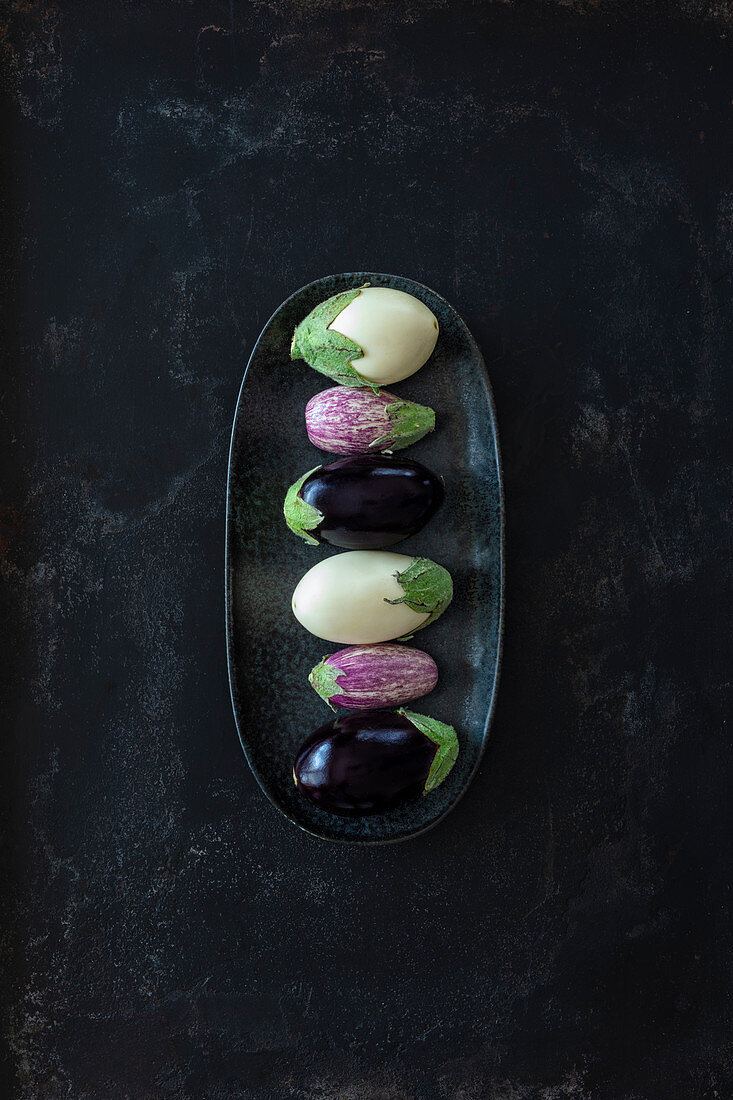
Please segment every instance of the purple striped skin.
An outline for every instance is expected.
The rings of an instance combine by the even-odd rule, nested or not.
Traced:
[[[394,403],[404,404],[405,400],[385,390],[375,393],[367,388],[349,388],[337,386],[317,393],[308,401],[305,411],[306,426],[309,439],[316,447],[329,452],[346,456],[370,452],[374,453],[400,449],[415,441],[433,427],[427,426],[412,438],[405,438],[386,411]],[[423,414],[433,412],[417,405]]]
[[[310,680],[313,687],[332,708],[340,707],[351,710],[378,709],[406,703],[430,693],[438,682],[438,669],[431,656],[420,650],[397,644],[375,644],[349,646],[325,658],[311,671]],[[332,682],[335,674],[338,678],[336,683]]]
[[[374,451],[389,449],[393,426],[387,413],[387,407],[399,398],[385,390],[377,394],[367,389],[349,389],[339,386],[320,392],[310,399],[305,408],[306,429],[310,440],[316,447],[332,453],[351,455]],[[377,447],[373,446],[374,440],[384,436],[390,437]]]

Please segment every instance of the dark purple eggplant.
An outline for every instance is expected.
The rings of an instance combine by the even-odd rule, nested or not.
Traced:
[[[397,712],[367,711],[343,715],[323,725],[306,740],[296,755],[293,772],[297,790],[322,809],[342,815],[364,815],[385,812],[418,795],[431,791],[445,779],[458,756],[458,743],[454,728],[428,717],[400,708]]]
[[[352,550],[378,549],[392,545],[420,531],[436,512],[443,500],[443,487],[440,479],[419,463],[400,457],[361,454],[341,459],[308,472],[291,486],[285,499],[284,512],[289,528],[313,545],[322,542]]]

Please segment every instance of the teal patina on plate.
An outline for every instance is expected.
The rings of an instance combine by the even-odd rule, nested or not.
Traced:
[[[297,291],[276,310],[255,344],[243,379],[234,420],[228,470],[226,554],[226,606],[229,679],[236,724],[243,750],[262,791],[294,824],[323,839],[359,843],[386,843],[406,839],[428,830],[450,811],[469,785],[486,745],[496,697],[501,651],[504,593],[503,535],[504,515],[500,455],[492,394],[481,353],[463,321],[446,301],[428,288],[404,277],[359,272],[320,278]],[[302,362],[289,359],[293,329],[320,300],[365,283],[404,290],[425,302],[439,320],[440,334],[434,354],[417,374],[387,389],[436,410],[436,430],[404,452],[444,477],[446,493],[442,509],[422,532],[389,549],[435,560],[452,572],[455,598],[443,616],[420,633],[414,643],[434,656],[441,676],[433,693],[408,705],[412,709],[456,726],[460,747],[457,763],[438,789],[387,814],[357,818],[330,815],[300,797],[293,783],[292,766],[295,752],[307,735],[333,716],[307,682],[311,667],[340,646],[314,638],[297,623],[290,608],[292,591],[303,574],[316,562],[338,550],[307,545],[287,528],[281,511],[286,491],[300,473],[330,459],[308,442],[303,413],[308,399],[333,383]]]

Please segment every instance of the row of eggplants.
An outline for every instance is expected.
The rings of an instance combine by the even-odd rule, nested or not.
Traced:
[[[298,790],[321,808],[339,814],[359,815],[386,811],[419,794],[433,790],[446,778],[458,755],[458,741],[453,727],[400,706],[430,692],[439,679],[436,664],[426,652],[399,644],[442,614],[453,596],[449,572],[428,559],[400,555],[382,550],[421,530],[443,503],[443,481],[421,464],[393,455],[435,429],[434,410],[379,389],[414,374],[432,353],[438,336],[438,322],[424,303],[401,291],[366,286],[339,294],[319,304],[296,329],[290,353],[340,384],[314,396],[305,407],[306,431],[314,446],[346,457],[304,473],[288,490],[283,510],[289,527],[312,546],[325,543],[351,551],[319,562],[304,575],[293,594],[292,607],[297,620],[316,637],[348,646],[322,659],[310,672],[310,683],[329,706],[350,711],[317,729],[297,751],[293,772]],[[391,713],[380,708],[399,706]]]

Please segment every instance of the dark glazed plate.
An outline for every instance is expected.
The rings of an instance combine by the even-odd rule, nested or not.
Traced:
[[[435,825],[456,803],[474,775],[486,744],[494,706],[500,661],[503,612],[503,495],[494,403],[482,356],[468,329],[453,308],[433,291],[406,278],[370,273],[350,273],[319,279],[300,289],[281,305],[264,328],[254,348],[242,382],[233,428],[228,471],[226,555],[227,644],[230,687],[239,738],[255,777],[266,795],[295,824],[322,839],[380,844],[410,838]],[[310,396],[330,386],[329,379],[288,356],[293,329],[320,300],[364,282],[404,290],[423,300],[437,316],[441,330],[435,353],[418,374],[388,389],[436,409],[437,430],[404,452],[445,477],[446,495],[442,510],[422,532],[389,549],[433,559],[449,569],[454,578],[455,600],[441,618],[416,636],[414,644],[428,651],[437,662],[441,677],[435,691],[409,706],[455,726],[461,743],[458,761],[444,783],[434,792],[387,814],[356,819],[330,815],[305,801],[297,792],[292,777],[293,754],[307,735],[332,716],[306,679],[313,664],[340,646],[314,638],[297,623],[289,605],[296,582],[317,561],[337,550],[310,547],[288,530],[281,513],[285,491],[298,475],[330,459],[310,444],[304,425],[304,407]]]

